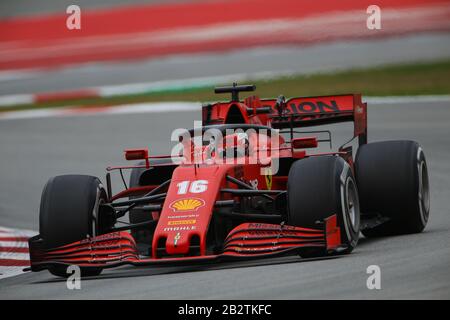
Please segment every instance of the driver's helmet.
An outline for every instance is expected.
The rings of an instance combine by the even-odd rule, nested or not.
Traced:
[[[235,158],[239,157],[248,156],[249,151],[249,141],[248,137],[246,133],[233,133],[235,134],[226,135],[223,140],[223,144],[222,148],[219,148],[219,154],[224,158]]]

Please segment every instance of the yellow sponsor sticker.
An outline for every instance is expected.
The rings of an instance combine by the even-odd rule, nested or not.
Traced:
[[[193,219],[191,220],[173,220],[168,222],[168,225],[189,225],[197,223],[195,222],[197,221]]]

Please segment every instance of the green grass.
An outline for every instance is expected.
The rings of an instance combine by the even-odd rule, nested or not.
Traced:
[[[450,60],[445,60],[431,63],[392,65],[376,68],[360,69],[331,73],[323,73],[305,76],[299,76],[285,77],[263,81],[252,81],[257,87],[256,94],[262,98],[275,97],[282,93],[287,97],[337,94],[348,93],[360,93],[364,96],[388,96],[442,94],[450,94]],[[213,86],[202,88],[133,95],[128,95],[105,98],[98,98],[53,102],[7,107],[0,110],[5,111],[49,107],[74,106],[97,106],[114,105],[145,102],[168,101],[211,101],[228,99],[228,95],[214,95]],[[252,93],[241,95],[242,99]]]

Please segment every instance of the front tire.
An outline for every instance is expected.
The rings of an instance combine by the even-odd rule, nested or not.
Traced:
[[[51,178],[47,183],[44,188],[41,199],[39,228],[41,237],[43,241],[44,248],[49,249],[54,248],[75,242],[90,237],[96,236],[99,226],[95,223],[98,221],[99,205],[107,199],[106,193],[99,179],[95,177],[83,175],[64,175]],[[66,267],[53,267],[49,271],[56,276],[67,277]],[[82,276],[91,276],[101,274],[101,269],[83,269],[82,267],[81,272]]]
[[[345,253],[349,253],[356,247],[359,237],[360,221],[359,202],[358,193],[355,180],[350,167],[342,158],[334,156],[321,156],[308,158],[296,161],[292,166],[289,173],[287,190],[288,198],[288,224],[301,227],[317,228],[316,221],[322,221],[336,213],[338,224],[341,230],[341,242],[347,248],[341,252]]]

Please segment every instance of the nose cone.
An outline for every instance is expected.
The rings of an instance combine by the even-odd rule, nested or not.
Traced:
[[[185,197],[172,201],[169,205],[170,213],[167,217],[167,222],[164,231],[167,232],[166,248],[167,254],[187,254],[189,251],[193,237],[195,236],[199,237],[205,221],[212,213],[207,211],[213,209],[203,208],[207,205],[204,199],[197,197]]]
[[[196,245],[200,244],[200,254],[206,254],[206,238],[216,199],[219,194],[222,183],[229,167],[225,165],[212,165],[210,166],[201,166],[195,169],[193,166],[181,166],[175,169],[163,207],[153,240],[153,256],[157,257],[158,244],[161,250],[161,239],[165,239],[165,250],[167,255],[184,255],[188,254],[194,241]]]
[[[180,227],[181,228],[174,228],[174,231],[169,233],[166,242],[166,250],[167,254],[171,255],[182,254],[184,255],[189,253],[190,247],[191,247],[192,237],[196,235],[190,232],[184,228]],[[194,230],[191,229],[191,231],[196,231],[194,226]]]

